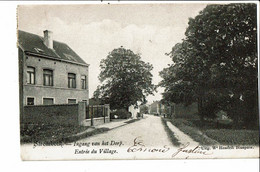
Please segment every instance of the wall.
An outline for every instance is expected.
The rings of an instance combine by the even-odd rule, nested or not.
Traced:
[[[21,120],[22,124],[34,124],[55,125],[59,125],[63,126],[70,125],[74,125],[78,126],[80,125],[87,126],[91,126],[91,119],[85,119],[86,115],[86,103],[84,102],[80,102],[77,104],[70,104],[48,105],[43,105],[25,106],[23,111],[24,111],[23,119]],[[94,118],[93,121],[94,126],[102,124],[104,124],[104,119],[105,118],[102,117],[98,118]],[[105,123],[111,122],[110,121],[110,110],[108,110],[108,115],[105,119]],[[109,105],[105,105],[108,107],[109,109]]]
[[[59,125],[79,125],[78,118],[78,104],[65,104],[61,105],[47,105],[29,106],[25,106],[24,108],[23,123],[26,124],[30,123],[31,124],[35,124],[54,125],[52,124]]]
[[[84,100],[89,100],[88,81],[88,67],[59,61],[56,61],[44,58],[29,56],[24,56],[23,59],[24,63],[23,67],[26,72],[28,66],[35,67],[35,71],[36,75],[35,85],[30,85],[26,84],[27,77],[25,72],[23,73],[23,82],[24,80],[23,89],[23,104],[26,105],[26,97],[34,97],[36,105],[42,105],[44,97],[54,98],[54,104],[64,104],[68,103],[68,98],[77,99],[77,102]],[[53,80],[54,86],[43,86],[43,69],[49,69],[53,70]],[[76,73],[76,88],[68,88],[68,73]],[[81,75],[87,75],[87,89],[81,89]]]
[[[103,124],[104,124],[104,118],[102,117],[98,118],[93,118],[93,126],[97,126]],[[83,121],[82,124],[84,126],[91,126],[91,119],[87,119]],[[109,123],[110,121],[110,117],[106,117],[105,119],[105,123]]]

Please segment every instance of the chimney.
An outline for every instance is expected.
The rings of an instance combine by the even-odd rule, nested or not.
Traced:
[[[52,31],[46,30],[42,32],[44,32],[44,43],[48,48],[53,49],[53,42]]]

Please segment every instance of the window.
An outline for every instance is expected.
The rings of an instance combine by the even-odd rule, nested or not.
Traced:
[[[82,89],[86,89],[87,88],[86,85],[86,77],[87,76],[83,75],[81,77],[81,87]]]
[[[43,98],[43,105],[50,105],[54,104],[54,99],[52,98]]]
[[[43,72],[43,77],[44,85],[47,86],[53,86],[53,71],[48,69],[44,69]]]
[[[34,98],[32,97],[27,97],[27,105],[34,105]]]
[[[76,88],[76,74],[70,73],[68,75],[68,88]]]
[[[88,101],[86,100],[82,100],[82,102],[83,102],[87,105],[88,105]]]
[[[35,84],[35,68],[33,67],[27,67],[27,84]]]
[[[76,99],[68,99],[68,104],[76,104]]]

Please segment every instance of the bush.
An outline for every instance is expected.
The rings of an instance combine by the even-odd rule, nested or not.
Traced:
[[[131,117],[132,116],[130,112],[129,112],[124,109],[119,109],[117,110],[113,111],[115,112],[111,112],[110,118],[113,119],[127,119]]]

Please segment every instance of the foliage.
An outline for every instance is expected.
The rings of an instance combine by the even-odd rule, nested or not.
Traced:
[[[194,18],[189,19],[189,25],[185,33],[186,37],[182,42],[175,45],[169,54],[173,62],[169,67],[160,72],[160,75],[163,79],[160,85],[166,88],[163,96],[164,100],[169,102],[190,104],[197,100],[199,107],[199,114],[202,118],[206,117],[215,118],[218,111],[223,110],[227,112],[229,117],[237,121],[242,120],[250,125],[250,122],[256,122],[258,117],[257,90],[257,33],[256,4],[230,4],[226,5],[209,5]]]
[[[112,119],[127,119],[131,117],[132,116],[131,113],[124,109],[118,109],[118,110],[111,112],[110,117]]]
[[[144,114],[148,114],[148,106],[146,105],[141,105],[140,108],[140,113]]]
[[[142,61],[140,55],[135,53],[131,50],[122,47],[115,49],[109,53],[106,59],[102,59],[100,63],[101,72],[98,79],[102,82],[102,85],[98,87],[94,94],[94,98],[100,98],[106,103],[110,104],[111,109],[116,109],[123,108],[127,109],[131,105],[137,105],[137,101],[145,103],[146,102],[146,98],[149,94],[153,94],[155,87],[152,83],[152,76],[151,72],[153,68],[151,64]]]

